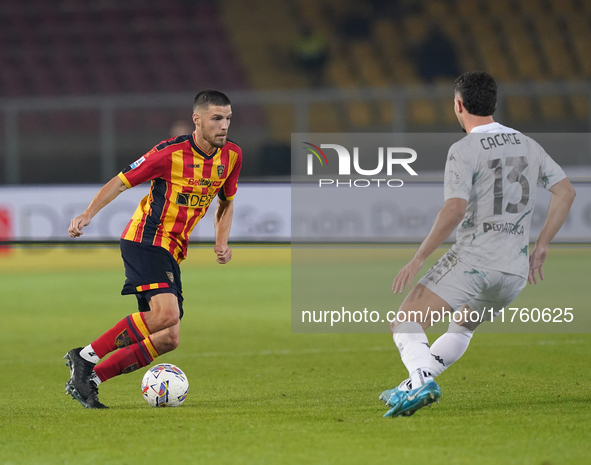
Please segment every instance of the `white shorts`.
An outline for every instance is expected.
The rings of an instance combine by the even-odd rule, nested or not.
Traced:
[[[454,312],[462,309],[466,306],[480,313],[485,311],[490,316],[492,307],[495,318],[501,309],[509,304],[516,298],[527,283],[527,279],[521,276],[483,268],[476,268],[463,262],[461,258],[452,251],[448,251],[418,282],[423,285],[447,302]]]

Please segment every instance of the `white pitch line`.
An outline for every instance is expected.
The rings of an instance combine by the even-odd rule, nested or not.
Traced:
[[[201,358],[224,357],[249,357],[279,355],[286,355],[291,356],[295,355],[320,354],[358,352],[373,352],[396,351],[396,347],[393,345],[386,347],[354,348],[348,347],[333,349],[320,349],[316,348],[300,349],[282,349],[255,351],[231,352],[219,352],[185,353],[179,352],[174,355],[180,358]],[[515,341],[502,344],[508,346],[515,346],[538,345],[542,346],[551,345],[591,344],[590,340],[577,340],[555,341],[557,340],[529,341]],[[479,345],[488,346],[492,346],[497,344],[490,342],[484,342]]]

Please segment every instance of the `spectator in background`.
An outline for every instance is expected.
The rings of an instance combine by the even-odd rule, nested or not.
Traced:
[[[326,44],[322,37],[316,33],[307,25],[300,26],[299,34],[294,42],[292,51],[295,62],[308,76],[313,87],[321,87],[324,83],[324,72],[328,59],[328,52]]]
[[[432,82],[438,78],[448,78],[453,79],[461,73],[456,50],[454,45],[450,38],[445,34],[438,24],[432,23],[428,32],[423,40],[417,46],[415,58],[417,68],[421,77],[428,82]]]

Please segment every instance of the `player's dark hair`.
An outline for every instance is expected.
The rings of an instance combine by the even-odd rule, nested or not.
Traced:
[[[194,112],[197,107],[203,107],[207,108],[209,105],[220,106],[227,106],[231,105],[229,98],[224,94],[216,90],[205,90],[198,93],[195,98],[193,108]]]
[[[459,94],[463,101],[463,105],[470,114],[477,116],[488,116],[493,115],[496,109],[497,93],[497,85],[493,77],[485,72],[466,72],[457,78],[454,82],[454,92]]]

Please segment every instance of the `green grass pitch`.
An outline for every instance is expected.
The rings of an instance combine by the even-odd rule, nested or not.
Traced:
[[[110,410],[86,410],[63,393],[69,373],[61,357],[71,348],[86,344],[136,308],[133,296],[119,296],[124,274],[117,249],[67,249],[15,250],[10,255],[0,254],[0,387],[0,464],[125,464],[154,463],[255,464],[379,464],[407,463],[502,464],[561,464],[588,463],[591,432],[590,334],[476,334],[464,358],[438,378],[442,391],[441,403],[407,418],[383,419],[384,407],[377,396],[407,376],[389,334],[292,334],[290,330],[290,252],[289,248],[235,248],[233,261],[224,267],[216,264],[210,248],[193,248],[182,267],[186,310],[181,332],[181,347],[157,360],[177,364],[189,375],[190,393],[182,408],[154,410],[141,398],[140,383],[145,369],[113,379],[100,387],[100,398]],[[590,248],[551,250],[544,284],[527,288],[520,302],[526,306],[528,297],[544,293],[556,299],[573,297],[570,289],[583,289],[574,304],[588,312]],[[392,270],[400,268],[413,251],[402,248]]]

